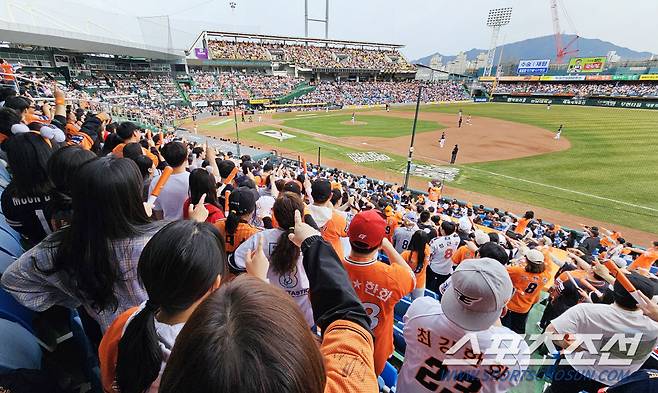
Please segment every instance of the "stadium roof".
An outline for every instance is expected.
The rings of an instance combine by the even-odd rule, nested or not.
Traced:
[[[226,32],[204,31],[199,35],[199,39],[204,33],[211,36],[222,36],[235,38],[256,39],[278,41],[285,41],[302,42],[326,44],[333,44],[357,46],[364,46],[379,47],[394,48],[398,49],[403,47],[405,45],[385,43],[379,43],[360,41],[337,40],[327,39],[280,36],[255,34],[237,33]]]
[[[0,36],[3,41],[39,46],[61,48],[84,53],[98,53],[155,59],[172,61],[182,59],[183,52],[136,42],[127,41],[106,37],[46,27],[36,26],[0,20]]]

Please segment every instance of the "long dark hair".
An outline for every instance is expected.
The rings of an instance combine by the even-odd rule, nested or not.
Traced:
[[[190,200],[191,204],[196,204],[204,193],[206,196],[204,203],[209,203],[219,208],[221,208],[217,195],[217,188],[214,176],[210,174],[206,169],[198,168],[191,172],[189,178]]]
[[[229,213],[226,219],[225,228],[226,232],[230,234],[234,234],[240,222],[247,222],[240,218],[241,216],[252,213],[256,209],[255,201],[255,197],[250,189],[243,187],[239,187],[232,192],[229,197]]]
[[[159,393],[183,393],[192,390],[202,392],[230,392],[253,393],[271,392],[288,393],[323,393],[326,381],[324,363],[320,352],[299,308],[285,292],[256,278],[242,275],[213,293],[200,305],[187,322],[179,335],[162,377]]]
[[[97,157],[93,152],[86,150],[74,145],[75,146],[66,146],[56,151],[50,158],[47,164],[47,172],[50,179],[54,186],[51,199],[48,204],[49,215],[57,224],[57,229],[64,225],[69,224],[71,219],[72,209],[71,187],[77,175],[77,170],[86,162],[93,160]]]
[[[415,252],[417,255],[417,265],[414,271],[416,273],[420,273],[424,267],[425,257],[426,245],[429,244],[430,238],[429,234],[422,230],[417,230],[412,236],[407,247],[407,249],[411,251],[411,254]]]
[[[223,272],[226,256],[219,232],[213,225],[186,220],[172,222],[157,232],[144,248],[140,257],[138,267],[139,276],[149,297],[146,305],[132,320],[127,326],[118,346],[118,355],[116,369],[116,381],[121,393],[141,393],[147,390],[159,375],[162,360],[162,353],[155,327],[155,315],[158,310],[173,314],[185,311],[209,291]]]
[[[52,237],[47,240],[54,255],[52,269],[46,273],[60,272],[65,274],[68,280],[68,287],[79,297],[88,301],[95,309],[102,310],[110,308],[116,310],[118,306],[118,300],[114,290],[114,285],[120,278],[121,271],[111,241],[131,238],[144,233],[144,225],[150,222],[143,206],[141,194],[142,188],[141,176],[135,163],[128,159],[120,159],[112,157],[104,157],[87,162],[78,169],[76,179],[71,189],[73,213],[70,226],[54,233]]]
[[[7,141],[7,156],[9,168],[12,174],[12,178],[11,182],[15,187],[17,197],[23,197],[47,194],[53,189],[53,185],[48,176],[47,169],[47,164],[54,151],[52,147],[39,134],[32,132],[28,132],[15,135]]]
[[[299,211],[301,216],[304,217],[304,205],[301,199],[298,195],[291,192],[284,192],[276,200],[272,209],[275,218],[279,226],[283,231],[271,255],[271,265],[274,271],[279,274],[290,272],[296,264],[300,254],[300,249],[288,239],[289,230],[295,226],[294,217],[294,212]]]

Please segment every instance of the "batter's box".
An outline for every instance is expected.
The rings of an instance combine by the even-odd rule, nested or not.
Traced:
[[[454,167],[445,166],[423,165],[412,164],[410,174],[413,176],[422,177],[432,179],[436,179],[446,181],[454,181],[459,173],[459,169]],[[406,168],[401,172],[405,174]]]
[[[259,134],[276,139],[280,141],[282,141],[288,139],[295,138],[295,135],[293,135],[277,130],[266,130],[262,131],[259,131],[258,134]]]
[[[347,153],[347,156],[357,163],[374,162],[391,161],[392,159],[388,156],[384,154],[375,152],[360,152],[356,153]]]

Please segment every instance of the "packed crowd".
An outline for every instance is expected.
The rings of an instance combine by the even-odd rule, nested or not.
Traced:
[[[416,102],[419,82],[322,82],[318,84],[315,90],[294,100],[294,103],[330,103],[342,105],[368,105],[392,103],[405,103]],[[460,82],[446,81],[447,82],[424,83],[421,98],[421,102],[454,101],[465,100],[469,98],[468,93]]]
[[[314,68],[337,68],[342,69],[346,68],[378,70],[388,72],[411,71],[415,70],[414,66],[407,62],[399,52],[394,50],[371,50],[356,48],[344,48],[310,45],[301,45],[263,44],[248,42],[236,42],[217,40],[211,40],[208,44],[211,58],[218,59],[265,60],[263,61],[277,60]]]
[[[526,380],[531,351],[524,332],[537,329],[528,319],[531,310],[544,308],[538,328],[552,335],[560,354],[549,392],[596,392],[606,387],[609,393],[646,391],[653,374],[644,370],[658,368],[651,354],[658,340],[656,277],[650,272],[658,257],[658,241],[645,251],[628,243],[619,232],[587,226],[580,233],[540,220],[530,211],[522,215],[444,198],[440,182],[431,181],[425,194],[412,194],[401,187],[341,171],[274,159],[257,161],[248,156],[237,157],[167,134],[145,132],[132,122],[113,123],[109,114],[66,107],[64,91],[54,90],[55,106],[35,108],[34,101],[5,88],[0,91],[0,131],[3,157],[12,176],[0,198],[5,222],[19,234],[26,251],[1,273],[2,290],[27,310],[49,319],[48,311],[76,309],[87,321],[84,327],[94,360],[99,363],[102,391],[119,392],[207,392],[376,392],[393,387],[380,375],[391,370],[394,352],[403,357],[397,380],[397,392],[464,391],[502,392]],[[64,389],[73,377],[52,374],[60,368],[45,371],[22,380],[22,392],[45,379],[48,390]],[[584,342],[581,335],[598,334],[607,340],[628,333],[634,350],[602,340]],[[500,355],[500,337],[515,343]],[[582,359],[608,360],[583,366]],[[4,332],[4,343],[13,339]]]
[[[601,96],[650,97],[658,97],[658,84],[654,83],[631,83],[627,82],[605,83],[536,83],[525,82],[519,83],[510,83],[502,82],[497,85],[495,92],[500,94],[509,93],[525,93],[536,94],[559,95],[574,95],[578,97]],[[492,84],[488,84],[490,90]]]
[[[235,88],[235,96],[239,99],[262,98],[276,98],[291,92],[296,86],[305,79],[285,76],[276,76],[259,74],[231,73],[217,73],[198,71],[192,71],[191,75],[195,85],[189,88],[188,93],[190,100],[211,100],[232,99],[233,95],[233,88]]]

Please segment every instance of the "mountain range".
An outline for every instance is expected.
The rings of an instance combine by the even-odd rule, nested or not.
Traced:
[[[527,59],[548,59],[555,60],[555,41],[553,35],[547,35],[507,44],[497,47],[494,64],[497,64],[501,53],[501,48],[503,48],[503,62],[516,62]],[[618,56],[625,60],[645,60],[650,58],[652,54],[649,52],[640,52],[605,41],[598,39],[594,39],[579,37],[571,47],[571,49],[578,49],[578,53],[569,55],[566,57],[587,57],[604,56],[610,51],[616,51]],[[443,57],[442,61],[445,64],[455,59],[456,55],[443,55],[437,52],[416,60],[412,63],[417,63],[428,65],[432,57],[438,54]],[[474,60],[480,52],[485,52],[489,49],[479,49],[475,48],[465,52],[468,60]],[[563,45],[568,43],[577,36],[566,34],[562,36]]]

